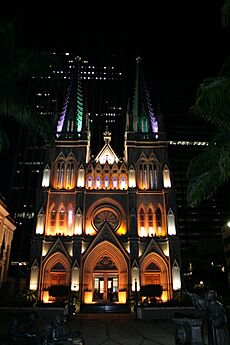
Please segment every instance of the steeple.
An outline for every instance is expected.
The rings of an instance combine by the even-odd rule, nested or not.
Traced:
[[[134,132],[154,134],[156,136],[158,132],[158,122],[157,117],[154,111],[152,106],[148,89],[145,82],[143,70],[141,64],[141,58],[137,56],[136,60],[137,64],[136,65],[136,74],[134,94],[133,105],[133,113],[132,111],[133,119],[133,128]]]
[[[64,138],[73,138],[77,137],[79,133],[83,130],[88,130],[88,121],[86,112],[84,104],[83,95],[82,78],[80,74],[80,64],[81,58],[77,56],[76,60],[76,64],[72,78],[69,85],[61,114],[58,121],[57,128],[57,136],[61,136]]]

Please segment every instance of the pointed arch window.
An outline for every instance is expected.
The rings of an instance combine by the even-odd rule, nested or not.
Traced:
[[[145,212],[143,208],[141,207],[139,215],[140,217],[140,227],[144,227],[145,225]]]
[[[107,190],[108,187],[109,189],[110,181],[108,176],[105,176],[104,181],[104,186]]]
[[[59,188],[63,188],[64,184],[64,163],[65,162],[61,163],[60,168],[60,175]]]
[[[153,236],[154,234],[154,217],[153,210],[150,208],[149,207],[148,214],[148,226],[149,236]]]
[[[161,235],[162,233],[162,213],[159,207],[158,207],[156,211],[156,221],[158,233],[158,235]]]
[[[143,184],[143,165],[141,162],[139,165],[139,187],[142,188]]]
[[[157,176],[157,167],[155,163],[150,163],[149,168],[149,179],[150,189],[157,189],[158,185]]]
[[[115,189],[119,188],[118,187],[118,181],[117,176],[113,176],[112,182],[114,190]]]
[[[72,189],[74,185],[74,163],[71,163],[70,168],[70,185]]]
[[[127,180],[125,176],[123,176],[125,175],[121,176],[120,181],[120,189],[126,189],[127,187]]]
[[[69,189],[70,187],[70,163],[67,163],[66,172],[66,188]]]
[[[100,176],[97,176],[96,179],[96,187],[97,189],[101,189],[102,187],[102,181]]]
[[[89,177],[88,175],[87,181],[87,185],[88,189],[92,189],[93,187],[93,179],[91,175]]]
[[[149,165],[149,183],[150,189],[157,189],[158,184],[157,177],[157,168],[156,164],[151,162]]]
[[[50,218],[50,226],[55,226],[56,222],[56,211],[54,207],[53,208],[51,211]]]
[[[65,211],[64,207],[61,207],[60,211],[59,212],[59,226],[62,227],[65,225]]]
[[[59,186],[60,172],[60,163],[58,163],[56,169],[56,184],[58,188]]]
[[[73,212],[72,208],[69,208],[68,213],[68,227],[72,227],[73,221]]]
[[[147,189],[148,185],[147,187],[147,166],[145,163],[143,166],[143,189]]]

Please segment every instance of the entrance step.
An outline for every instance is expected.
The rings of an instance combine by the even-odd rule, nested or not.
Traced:
[[[100,313],[104,313],[126,314],[130,314],[130,308],[128,304],[81,304],[80,313],[95,313],[93,314]]]

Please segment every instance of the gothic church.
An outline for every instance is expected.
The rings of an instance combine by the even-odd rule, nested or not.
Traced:
[[[180,259],[179,242],[176,229],[176,210],[175,199],[165,137],[160,118],[153,108],[145,81],[140,58],[137,58],[133,102],[127,109],[124,139],[124,157],[120,160],[111,144],[111,134],[106,127],[104,134],[104,145],[94,158],[91,154],[91,137],[80,72],[71,80],[62,111],[57,124],[56,143],[55,148],[47,148],[47,160],[43,171],[40,194],[38,198],[39,208],[32,241],[30,277],[30,289],[38,291],[40,299],[45,303],[52,303],[56,298],[50,295],[50,286],[67,286],[71,291],[79,294],[81,304],[110,303],[125,304],[129,302],[135,292],[142,286],[150,284],[160,284],[163,290],[161,298],[162,303],[173,298],[173,291],[181,287]]]

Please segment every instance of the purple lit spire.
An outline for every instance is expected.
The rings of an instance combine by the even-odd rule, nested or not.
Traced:
[[[158,122],[156,116],[154,112],[150,98],[150,96],[148,91],[146,88],[146,100],[149,114],[151,126],[153,133],[158,133]]]
[[[62,131],[62,130],[64,123],[65,118],[68,104],[70,94],[71,86],[71,84],[68,89],[66,99],[64,103],[63,109],[61,113],[60,117],[57,124],[57,133],[58,131],[57,137],[59,136]]]

